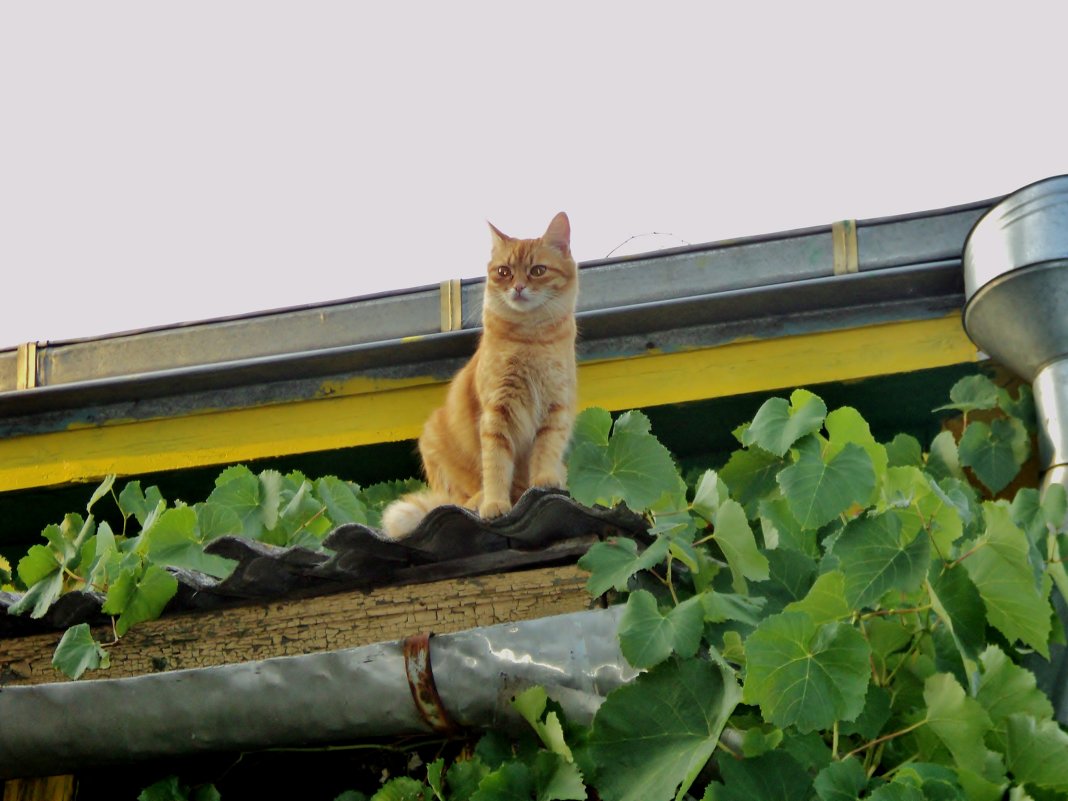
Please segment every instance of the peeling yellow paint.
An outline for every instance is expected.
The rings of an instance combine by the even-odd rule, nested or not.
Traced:
[[[428,413],[442,401],[446,382],[430,376],[401,379],[357,378],[323,384],[321,397],[273,405],[196,413],[174,418],[143,420],[51,433],[14,437],[0,441],[0,491],[93,480],[112,472],[125,475],[210,465],[416,438]],[[579,367],[580,404],[618,410],[892,374],[974,361],[978,351],[964,334],[958,314],[948,317],[765,340],[743,340],[716,347],[584,362]]]

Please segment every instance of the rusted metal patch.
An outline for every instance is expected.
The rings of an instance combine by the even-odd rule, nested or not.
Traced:
[[[434,731],[444,734],[453,734],[459,729],[451,719],[437,691],[432,669],[429,644],[431,634],[428,632],[407,637],[403,642],[403,650],[406,673],[412,697],[419,715]]]

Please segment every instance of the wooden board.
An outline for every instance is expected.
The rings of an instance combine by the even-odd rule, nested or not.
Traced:
[[[178,669],[197,668],[339,649],[395,640],[426,631],[437,634],[588,609],[596,604],[584,587],[588,574],[573,565],[562,566],[380,589],[369,593],[353,592],[311,598],[263,602],[206,613],[185,613],[138,625],[110,649],[111,667],[85,677],[110,679]],[[63,632],[0,641],[0,686],[39,684],[67,680],[51,666],[52,654]],[[111,640],[111,630],[106,627],[93,631],[99,641]]]
[[[70,801],[75,798],[75,778],[69,775],[40,778],[13,779],[3,783],[3,801]]]

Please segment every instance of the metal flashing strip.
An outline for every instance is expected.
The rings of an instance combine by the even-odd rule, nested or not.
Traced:
[[[16,366],[16,390],[34,389],[38,385],[37,368],[37,354],[38,344],[34,342],[19,344],[17,349]]]
[[[396,388],[347,394],[342,386],[333,396],[289,403],[223,410],[0,439],[0,490],[4,491],[99,479],[109,473],[129,475],[250,460],[416,438],[428,414],[443,401],[447,378],[428,377],[397,382]],[[620,410],[884,375],[975,361],[977,351],[962,329],[959,311],[933,317],[763,339],[745,338],[714,347],[696,347],[582,361],[579,367],[580,405]]]
[[[833,223],[831,229],[833,245],[833,275],[843,275],[858,272],[859,266],[857,231],[855,220],[844,220]]]
[[[440,283],[440,310],[441,314],[440,329],[443,332],[461,330],[463,321],[462,306],[461,283],[459,279],[451,279]]]

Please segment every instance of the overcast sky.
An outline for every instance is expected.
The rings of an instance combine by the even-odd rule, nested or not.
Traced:
[[[509,235],[537,236],[558,209],[571,215],[574,251],[580,260],[601,258],[632,236],[623,253],[936,208],[993,197],[1068,169],[1064,43],[1067,15],[1059,4],[954,2],[822,3],[446,2],[146,2],[8,2],[0,6],[0,348],[335,299],[482,274],[488,252],[487,218]]]

